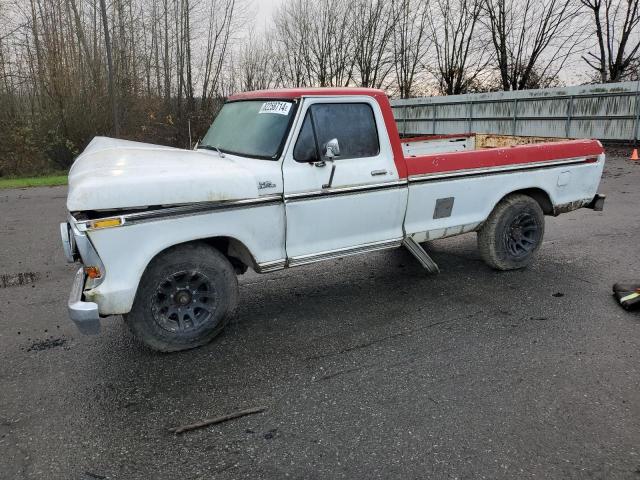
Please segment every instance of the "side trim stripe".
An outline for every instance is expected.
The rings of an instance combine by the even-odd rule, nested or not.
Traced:
[[[282,195],[271,195],[252,199],[216,202],[208,202],[174,206],[147,211],[127,214],[122,216],[125,221],[123,226],[157,220],[159,219],[208,214],[214,211],[259,207],[282,203]]]
[[[515,165],[503,167],[494,167],[475,169],[468,169],[441,173],[420,175],[414,175],[409,177],[409,183],[417,183],[441,180],[451,178],[505,174],[513,172],[540,170],[568,165],[583,164],[589,164],[594,163],[598,159],[584,158],[567,159],[556,161],[549,161]]]
[[[377,184],[369,184],[351,187],[342,187],[305,192],[286,194],[285,197],[285,202],[291,202],[309,199],[319,197],[349,195],[363,193],[380,190],[393,189],[405,187],[407,186],[407,180],[400,180],[396,181]]]
[[[215,211],[266,206],[283,202],[283,197],[279,194],[256,198],[230,201],[206,202],[173,206],[126,214],[120,216],[123,220],[122,226],[152,221],[160,219],[186,216],[207,214]],[[386,189],[400,188],[408,186],[406,179],[387,183],[341,188],[337,188],[286,195],[285,200],[289,202],[328,196],[348,195]],[[86,223],[85,231],[91,221],[77,222],[81,227]],[[98,220],[94,218],[91,222]]]

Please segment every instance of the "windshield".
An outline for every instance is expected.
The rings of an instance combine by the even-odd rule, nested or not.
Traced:
[[[200,144],[200,148],[218,149],[224,152],[249,157],[274,159],[278,157],[290,124],[294,112],[293,103],[289,101],[275,101],[254,100],[230,102],[224,105]]]

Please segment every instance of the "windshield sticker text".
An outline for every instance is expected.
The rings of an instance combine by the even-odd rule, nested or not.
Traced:
[[[288,102],[274,101],[264,102],[258,113],[260,114],[267,113],[286,115],[288,115],[292,104]]]

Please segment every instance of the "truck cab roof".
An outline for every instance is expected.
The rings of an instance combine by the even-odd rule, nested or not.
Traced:
[[[312,88],[307,88],[273,89],[252,91],[239,93],[229,96],[230,101],[257,99],[269,99],[273,98],[282,99],[288,99],[292,100],[307,96],[351,96],[355,95],[368,96],[376,98],[382,97],[387,98],[386,92],[378,89],[355,87],[330,87]]]

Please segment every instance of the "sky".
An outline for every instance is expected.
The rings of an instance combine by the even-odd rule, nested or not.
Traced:
[[[253,0],[254,5],[253,8],[256,13],[255,16],[255,24],[257,28],[263,31],[267,30],[272,24],[272,14],[283,1],[284,0]]]

